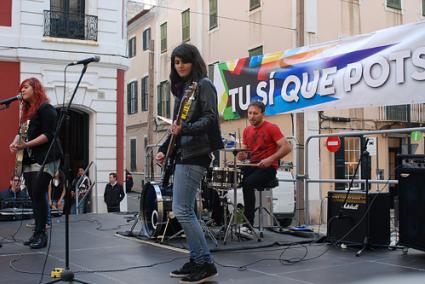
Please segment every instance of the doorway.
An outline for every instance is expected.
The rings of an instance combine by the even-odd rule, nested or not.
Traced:
[[[68,141],[65,141],[66,127],[65,121],[60,133],[60,139],[62,146],[64,150],[64,154],[69,154],[70,160],[70,171],[66,173],[68,181],[72,181],[79,167],[86,168],[89,162],[89,114],[85,113],[85,112],[73,109],[69,111],[70,120],[69,131],[69,137]]]

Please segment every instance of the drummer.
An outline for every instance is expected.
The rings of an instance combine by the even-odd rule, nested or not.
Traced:
[[[238,153],[237,158],[241,161],[246,161],[249,157],[251,166],[242,168],[243,174],[242,185],[243,189],[244,205],[244,213],[251,225],[254,223],[255,203],[255,188],[265,186],[272,180],[276,178],[276,173],[278,166],[278,161],[292,151],[291,146],[282,133],[278,126],[274,124],[264,120],[265,105],[261,102],[255,101],[249,104],[247,112],[250,125],[244,129],[243,134],[242,149],[246,149],[250,151]],[[249,229],[249,226],[244,227]]]

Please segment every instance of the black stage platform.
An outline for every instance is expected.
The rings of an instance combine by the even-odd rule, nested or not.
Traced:
[[[411,249],[406,256],[400,250],[392,251],[385,249],[368,251],[359,257],[353,256],[358,249],[342,249],[323,244],[315,244],[232,251],[218,251],[213,254],[219,271],[218,283],[339,283],[410,283],[425,283],[425,253]],[[70,260],[71,268],[79,279],[92,283],[106,284],[111,283],[178,283],[177,279],[168,278],[169,272],[183,264],[189,256],[182,251],[159,247],[137,240],[133,240],[117,237],[114,232],[129,229],[131,223],[126,223],[125,215],[109,214],[86,214],[71,217],[70,232]],[[21,227],[21,221],[0,222],[0,234],[3,245],[0,249],[0,283],[38,283],[45,258],[47,249],[35,250],[23,246],[22,241],[31,235],[31,229],[26,226],[31,220],[24,220]],[[64,267],[64,217],[53,218],[52,239],[51,247],[45,270],[46,275],[42,283],[46,283],[50,278],[50,271],[56,267]],[[164,262],[152,267],[139,267]],[[10,242],[13,235],[17,242]],[[31,272],[36,274],[22,273]]]

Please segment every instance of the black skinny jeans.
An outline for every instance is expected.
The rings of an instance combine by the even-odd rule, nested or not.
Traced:
[[[25,183],[27,187],[29,195],[30,195],[32,202],[33,213],[35,221],[35,233],[45,232],[45,227],[47,222],[48,206],[46,196],[48,190],[48,186],[52,178],[50,174],[44,172],[39,175],[41,176],[37,179],[38,172],[28,172],[24,173]]]
[[[255,189],[258,187],[263,187],[276,177],[276,169],[272,167],[264,168],[247,167],[243,169],[243,177],[242,181],[244,204],[244,214],[252,225],[254,223],[255,205],[256,198],[255,197]]]

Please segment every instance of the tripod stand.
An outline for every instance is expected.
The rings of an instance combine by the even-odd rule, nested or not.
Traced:
[[[229,225],[228,223],[223,241],[225,245],[227,241],[227,238],[230,234],[232,227],[235,227],[235,231],[236,231],[237,221],[236,223],[237,216],[241,216],[246,224],[247,224],[249,228],[253,233],[259,242],[260,241],[261,241],[260,237],[258,236],[253,227],[244,214],[241,210],[237,205],[237,167],[236,169],[237,161],[236,159],[238,152],[245,151],[247,150],[245,149],[238,149],[234,148],[236,149],[231,149],[233,156],[234,173],[233,178],[233,189],[234,193],[233,206],[233,211],[230,216]]]
[[[69,263],[69,214],[71,206],[70,186],[65,174],[65,179],[67,180],[65,188],[65,208],[64,206],[65,214],[65,269],[60,275],[60,279],[54,280],[46,283],[46,284],[55,283],[62,281],[69,282],[74,282],[86,284],[90,283],[79,280],[74,277],[74,273],[70,270]],[[87,68],[89,62],[85,63],[80,75],[79,79],[75,87],[72,95],[70,99],[66,108],[62,107],[60,119],[59,119],[56,130],[56,136],[60,130],[64,121],[65,121],[65,133],[64,142],[65,142],[63,147],[65,151],[64,158],[64,168],[67,173],[68,171],[68,176],[70,176],[71,169],[70,168],[70,157],[69,152],[67,153],[65,152],[69,150],[69,125],[70,121],[69,112],[71,105],[82,79],[87,69]],[[66,68],[71,65],[67,65],[64,71],[66,74]],[[65,103],[65,97],[64,100]]]

